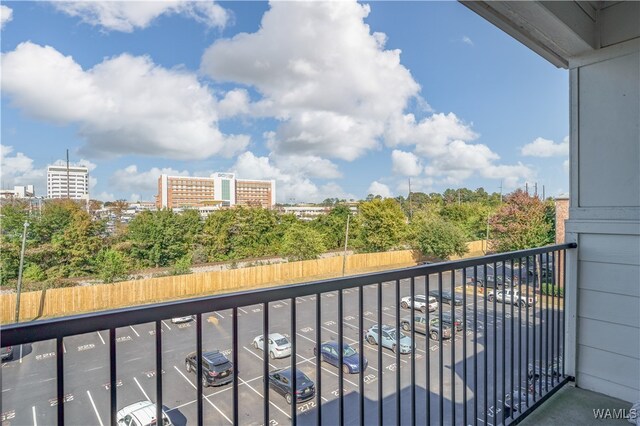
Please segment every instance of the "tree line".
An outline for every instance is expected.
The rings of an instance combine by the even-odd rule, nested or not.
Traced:
[[[416,192],[407,197],[383,198],[371,195],[358,203],[358,214],[353,214],[343,200],[329,199],[323,203],[331,210],[311,221],[303,221],[274,209],[237,207],[214,212],[203,220],[195,209],[177,213],[170,210],[146,211],[137,215],[127,224],[117,222],[113,232],[107,232],[106,221],[93,219],[84,206],[70,200],[48,200],[38,214],[30,214],[27,203],[13,202],[0,206],[1,231],[0,236],[0,286],[13,287],[17,280],[23,225],[25,221],[29,223],[27,238],[23,281],[34,288],[69,285],[67,279],[75,277],[96,277],[106,283],[124,279],[133,271],[157,267],[169,267],[169,273],[178,274],[189,272],[191,265],[209,262],[232,261],[269,256],[281,256],[293,260],[313,259],[325,252],[345,248],[346,224],[349,219],[348,248],[357,252],[377,252],[398,249],[418,249],[423,255],[444,259],[453,254],[462,255],[466,250],[466,242],[484,238],[489,231],[492,250],[505,251],[540,246],[554,241],[553,202],[540,200],[519,190],[502,199],[498,194],[488,194],[481,188],[475,191],[464,189],[428,194]]]

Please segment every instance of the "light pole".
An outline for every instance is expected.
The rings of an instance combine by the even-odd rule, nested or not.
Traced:
[[[19,322],[20,300],[22,280],[22,276],[24,261],[24,257],[26,242],[26,235],[29,224],[26,220],[23,226],[23,231],[21,251],[21,255],[20,259],[18,276],[17,291],[16,305],[15,318],[15,323]]]

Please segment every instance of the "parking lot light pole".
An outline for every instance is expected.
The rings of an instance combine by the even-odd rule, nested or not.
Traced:
[[[19,322],[20,300],[21,289],[22,281],[22,277],[24,261],[25,248],[26,244],[26,235],[29,224],[26,220],[23,226],[23,232],[21,249],[21,253],[19,267],[17,287],[16,309],[15,314],[15,323]]]

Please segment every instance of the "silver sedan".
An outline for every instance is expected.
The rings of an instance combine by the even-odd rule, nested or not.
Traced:
[[[272,333],[268,335],[269,343],[269,355],[271,359],[289,357],[291,354],[291,344],[287,337],[279,333]],[[264,350],[264,342],[263,335],[259,335],[254,338],[253,343],[254,348],[261,350]]]

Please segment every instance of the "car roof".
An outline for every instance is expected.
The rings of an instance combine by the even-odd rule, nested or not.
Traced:
[[[156,418],[156,405],[152,402],[147,400],[137,402],[123,408],[117,414],[117,418],[122,418],[128,415],[135,417],[141,424],[146,425],[151,424]]]
[[[291,368],[286,368],[284,369],[276,370],[272,372],[273,374],[277,373],[286,378],[289,379],[291,378]],[[296,369],[297,377],[298,379],[303,378],[308,379],[308,378],[300,369]]]
[[[271,333],[268,335],[270,339],[274,340],[278,340],[284,338],[286,339],[287,338],[283,335],[279,333]]]
[[[215,351],[211,351],[203,353],[203,358],[207,359],[206,360],[215,364],[220,361],[228,361],[227,357],[218,350],[213,350]]]
[[[322,343],[323,346],[329,346],[335,349],[339,348],[338,347],[338,342],[336,341],[327,341]],[[343,342],[342,346],[343,348],[350,347],[349,343]]]

